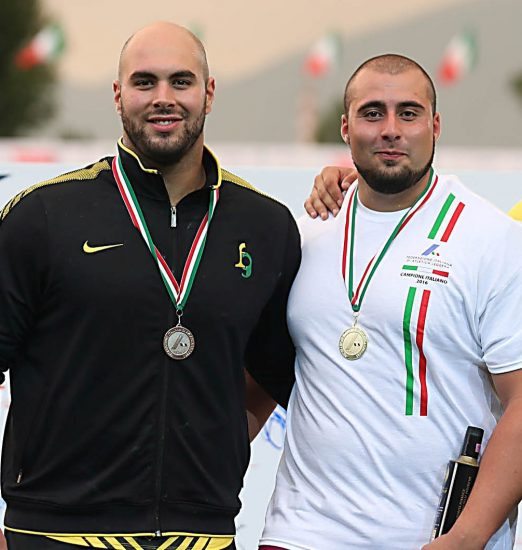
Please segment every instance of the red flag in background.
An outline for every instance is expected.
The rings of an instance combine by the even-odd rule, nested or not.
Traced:
[[[39,31],[15,56],[15,63],[20,69],[27,70],[35,66],[52,61],[58,57],[64,49],[65,45],[64,34],[62,28],[56,24],[50,24]]]
[[[477,59],[477,41],[474,33],[470,31],[466,31],[454,36],[448,45],[440,62],[437,75],[438,82],[443,85],[452,85],[459,81],[475,67]]]
[[[307,74],[315,78],[322,77],[334,70],[340,62],[341,42],[340,36],[336,33],[329,33],[318,40],[311,48],[304,62],[304,69]]]

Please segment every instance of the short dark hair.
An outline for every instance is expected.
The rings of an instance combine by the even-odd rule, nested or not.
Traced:
[[[402,73],[408,70],[415,69],[419,70],[425,76],[428,86],[428,93],[434,115],[436,111],[436,92],[434,84],[430,76],[423,67],[413,60],[405,56],[397,54],[383,54],[371,58],[362,63],[353,73],[346,84],[344,96],[344,107],[346,116],[348,116],[349,105],[351,100],[350,95],[350,91],[351,85],[355,78],[362,69],[368,68],[377,72],[390,74],[393,75]]]

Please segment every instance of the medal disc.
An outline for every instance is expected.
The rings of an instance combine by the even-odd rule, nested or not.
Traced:
[[[365,332],[361,329],[354,326],[344,331],[339,340],[339,349],[342,356],[349,360],[357,360],[363,355],[366,350],[368,343],[368,338]]]
[[[176,360],[181,360],[187,358],[193,351],[195,347],[195,342],[194,337],[191,331],[180,325],[173,327],[166,332],[163,341],[163,347],[168,356]]]

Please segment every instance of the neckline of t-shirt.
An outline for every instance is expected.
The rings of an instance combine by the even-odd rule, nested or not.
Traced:
[[[390,223],[394,221],[398,221],[408,212],[409,208],[404,209],[396,211],[377,211],[369,208],[364,205],[359,198],[357,205],[357,214],[367,220],[371,221],[375,223],[384,223],[382,224]]]

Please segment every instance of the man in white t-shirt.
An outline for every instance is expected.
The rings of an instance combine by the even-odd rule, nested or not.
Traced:
[[[455,177],[439,177],[432,167],[434,144],[441,132],[433,83],[424,70],[412,60],[396,55],[383,55],[363,63],[347,83],[341,131],[359,173],[359,181],[348,190],[339,215],[326,221],[302,218],[303,260],[289,298],[288,321],[297,352],[296,379],[287,417],[287,437],[261,543],[262,549],[313,550],[382,549],[507,549],[513,547],[516,506],[522,496],[522,258],[522,227],[464,187]],[[457,458],[468,426],[482,427],[486,446],[475,485],[463,512],[449,533],[430,542],[447,461]]]

